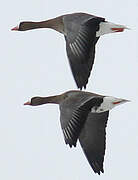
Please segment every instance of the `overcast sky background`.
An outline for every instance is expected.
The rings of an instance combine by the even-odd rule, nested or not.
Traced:
[[[1,2],[0,13],[1,18],[0,49],[1,58],[0,67],[0,99],[1,103],[0,124],[0,180],[43,180],[47,179],[62,180],[69,179],[78,180],[90,179],[113,180],[120,179],[131,180],[129,179],[138,180],[138,82],[138,55],[137,50],[138,6],[138,0],[133,0],[129,1],[123,0],[103,0],[67,1],[63,0],[59,1],[53,0],[38,0],[40,1],[28,0],[20,1],[14,0],[10,1],[6,0]],[[100,176],[95,174],[89,165],[78,142],[77,148],[71,148],[65,145],[60,125],[59,116],[59,110],[57,105],[48,105],[36,107],[23,106],[23,103],[32,97],[37,95],[44,96],[55,95],[71,89],[77,89],[72,76],[66,55],[64,36],[57,32],[49,29],[44,29],[25,32],[13,32],[9,30],[21,21],[26,20],[38,21],[44,20],[68,13],[73,12],[85,12],[104,17],[109,21],[120,24],[126,25],[132,29],[131,31],[127,30],[123,33],[109,34],[100,38],[97,44],[94,68],[87,87],[87,91],[95,92],[100,94],[113,96],[132,100],[132,102],[120,106],[111,111],[108,123],[106,141],[106,151],[104,165],[105,173]]]

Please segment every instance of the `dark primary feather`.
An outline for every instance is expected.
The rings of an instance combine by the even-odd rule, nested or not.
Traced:
[[[81,23],[80,28],[77,28],[75,33],[70,31],[69,33],[68,31],[66,37],[65,35],[66,45],[67,55],[68,55],[70,66],[75,80],[78,88],[82,89],[83,87],[86,88],[86,84],[88,83],[88,79],[90,75],[94,61],[95,53],[95,46],[99,38],[96,37],[96,31],[98,31],[99,27],[99,23],[104,20],[103,18],[95,17],[88,20],[82,24]]]
[[[94,172],[99,174],[100,176],[100,172],[104,173],[103,166],[105,152],[106,142],[106,127],[109,114],[109,110],[108,112],[98,113],[89,113],[87,120],[83,128],[79,137],[79,139],[81,146],[88,161]]]

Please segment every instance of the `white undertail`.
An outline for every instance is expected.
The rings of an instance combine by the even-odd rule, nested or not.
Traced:
[[[96,37],[98,37],[105,34],[111,33],[115,33],[117,31],[113,31],[112,28],[119,28],[130,29],[126,27],[127,26],[112,23],[110,22],[102,22],[99,24],[100,28],[99,26],[99,31],[96,32]]]
[[[96,106],[91,109],[91,112],[98,113],[99,113],[111,110],[112,109],[117,106],[122,104],[126,102],[129,102],[129,100],[122,99],[108,96],[107,96],[103,98],[103,102],[99,105],[101,106],[97,106],[96,108]]]

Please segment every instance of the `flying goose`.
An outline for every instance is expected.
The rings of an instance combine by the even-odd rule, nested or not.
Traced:
[[[105,150],[106,128],[109,114],[109,110],[115,107],[128,101],[128,100],[107,96],[99,95],[94,93],[82,91],[72,90],[74,91],[69,91],[64,93],[60,95],[45,97],[34,97],[29,101],[23,104],[26,105],[36,106],[49,103],[59,104],[60,112],[60,121],[65,143],[72,147],[72,146],[76,147],[77,140],[79,140],[84,153],[90,165],[94,172],[99,174],[104,172],[103,166]]]
[[[24,31],[41,28],[50,28],[55,30],[63,34],[65,38],[66,42],[66,49],[69,62],[72,72],[74,78],[77,86],[79,89],[86,88],[91,71],[94,63],[95,53],[95,46],[100,36],[109,33],[121,32],[128,28],[123,25],[120,25],[109,22],[104,19],[106,18],[99,17],[94,15],[83,13],[74,13],[72,14],[68,14],[57,17],[49,20],[38,22],[25,21],[20,23],[19,25],[11,29],[13,30],[20,31]]]

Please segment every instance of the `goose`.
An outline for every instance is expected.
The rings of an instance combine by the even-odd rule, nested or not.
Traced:
[[[66,44],[66,49],[69,62],[72,73],[77,86],[80,89],[84,88],[85,90],[94,63],[95,53],[95,46],[100,36],[104,35],[105,34],[118,32],[122,32],[125,30],[123,29],[128,29],[126,26],[112,23],[105,20],[105,18],[100,17],[93,15],[85,13],[73,13],[71,14],[66,14],[49,20],[38,22],[34,22],[28,21],[22,22],[17,26],[11,29],[11,30],[18,31],[24,31],[41,28],[50,28],[55,30],[63,34],[65,38]]]
[[[60,121],[63,134],[66,145],[67,143],[71,147],[76,147],[77,142],[79,139],[80,144],[87,159],[90,165],[94,172],[100,174],[101,172],[104,173],[103,164],[104,160],[105,150],[106,129],[109,112],[112,108],[124,103],[129,102],[129,100],[122,99],[109,96],[105,96],[89,92],[77,90],[71,90],[73,91],[68,91],[59,95],[46,97],[34,97],[29,101],[23,104],[26,105],[37,106],[49,103],[58,104],[60,109]]]

